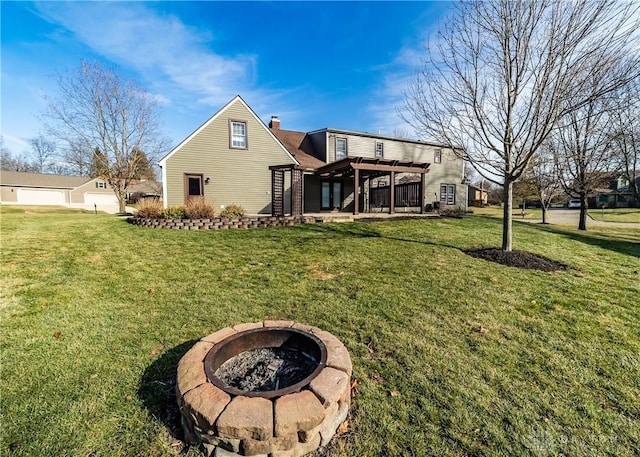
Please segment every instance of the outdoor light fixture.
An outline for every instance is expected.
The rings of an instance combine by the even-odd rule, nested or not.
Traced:
[[[210,177],[206,177],[204,182],[206,183],[204,184],[209,184],[210,182]]]

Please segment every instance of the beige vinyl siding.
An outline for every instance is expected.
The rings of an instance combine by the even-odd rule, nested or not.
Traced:
[[[206,126],[166,160],[165,169],[168,200],[167,205],[184,205],[184,173],[202,174],[206,178],[210,178],[209,184],[204,184],[204,197],[214,203],[219,210],[222,205],[239,204],[250,214],[267,213],[271,211],[271,172],[268,166],[294,163],[265,127],[240,101],[236,100],[222,111]],[[229,120],[246,121],[248,149],[230,148],[229,133]]]
[[[440,184],[454,184],[456,188],[456,206],[466,207],[467,195],[466,185],[462,185],[463,171],[463,162],[452,150],[427,144],[382,138],[355,135],[346,133],[329,131],[328,153],[331,162],[335,160],[335,137],[342,137],[347,138],[347,151],[349,157],[359,157],[375,158],[375,142],[382,142],[384,150],[383,159],[407,161],[431,164],[429,170],[425,177],[425,200],[427,204],[440,200]],[[345,186],[344,197],[344,208],[351,208],[353,203],[353,188]],[[434,149],[441,149],[441,163],[434,163]],[[404,174],[396,174],[397,183]],[[385,176],[387,183],[389,178]]]
[[[116,196],[115,193],[109,184],[105,181],[99,178],[96,178],[70,191],[69,195],[71,204],[85,204],[85,193],[112,195]],[[106,188],[96,188],[96,182],[103,182],[106,184]]]
[[[17,202],[17,188],[15,187],[4,187],[4,186],[0,188],[0,202],[7,203],[13,203]]]

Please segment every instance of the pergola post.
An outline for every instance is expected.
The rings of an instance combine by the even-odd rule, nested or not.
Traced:
[[[420,189],[420,198],[419,200],[421,205],[420,208],[420,213],[424,215],[425,209],[425,174],[421,172]]]
[[[304,196],[304,180],[303,171],[298,168],[293,168],[290,170],[291,176],[291,216],[303,216]]]
[[[395,171],[391,171],[390,174],[390,195],[389,210],[389,214],[394,214],[395,212]]]
[[[355,169],[354,172],[354,206],[353,215],[358,215],[359,213],[359,198],[360,190],[359,169]]]

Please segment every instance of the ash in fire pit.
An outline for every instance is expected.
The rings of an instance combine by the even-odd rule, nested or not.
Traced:
[[[319,362],[311,355],[296,349],[280,347],[281,348],[260,348],[243,352],[223,363],[214,374],[230,387],[249,392],[260,392],[277,390],[291,386],[303,380],[315,370]]]

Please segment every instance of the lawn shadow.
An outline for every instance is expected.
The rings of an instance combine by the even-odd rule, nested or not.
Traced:
[[[166,426],[173,441],[178,441],[180,450],[184,450],[184,435],[181,425],[181,420],[175,392],[178,363],[185,353],[198,341],[190,340],[166,351],[146,369],[139,383],[137,393],[139,398],[151,417],[162,422]]]
[[[378,238],[382,236],[379,231],[370,225],[360,224],[356,222],[342,222],[338,223],[326,223],[304,224],[291,227],[291,230],[309,232],[328,235],[338,237]]]
[[[303,230],[309,232],[323,233],[343,237],[372,238],[379,238],[403,242],[450,248],[462,251],[461,247],[444,243],[438,243],[431,241],[421,240],[392,236],[383,234],[373,226],[372,222],[385,222],[378,219],[362,219],[355,222],[328,223],[314,224],[308,224],[292,227],[292,229]],[[407,217],[406,220],[413,220],[416,218],[411,218]]]
[[[602,237],[597,235],[589,234],[589,232],[581,233],[570,231],[551,225],[535,225],[534,227],[540,230],[560,235],[572,240],[598,247],[604,249],[635,257],[640,257],[640,244],[634,242]]]

